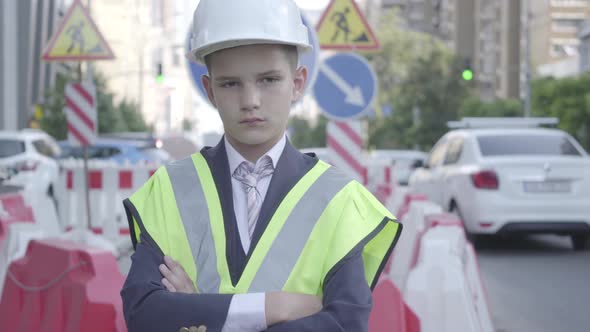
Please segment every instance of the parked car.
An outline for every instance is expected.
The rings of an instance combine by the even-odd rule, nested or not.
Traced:
[[[2,183],[8,185],[21,186],[26,189],[30,189],[36,192],[42,192],[54,198],[55,189],[59,174],[59,166],[56,159],[60,154],[60,149],[56,141],[45,132],[38,130],[25,129],[21,131],[0,131],[0,168],[2,168],[2,173],[6,175],[6,180]]]
[[[480,234],[550,233],[570,236],[575,250],[582,250],[588,245],[590,234],[590,157],[574,138],[561,130],[537,128],[513,128],[509,129],[460,129],[449,132],[439,140],[431,151],[424,167],[415,171],[409,180],[411,191],[425,193],[433,201],[458,214],[464,222],[469,238],[475,242]]]
[[[373,150],[371,153],[371,158],[385,160],[387,160],[390,164],[395,165],[395,175],[399,184],[404,186],[408,184],[411,173],[419,166],[423,165],[426,159],[427,154],[421,151],[413,150]]]
[[[165,163],[170,160],[170,155],[165,151],[158,147],[155,142],[144,140],[134,141],[136,140],[105,138],[98,138],[92,146],[88,147],[88,158],[92,159],[111,160],[120,164],[130,163],[133,164],[141,162]],[[63,151],[60,158],[64,159],[71,158],[83,158],[83,149],[77,146],[73,146],[67,141],[61,141],[60,145]]]

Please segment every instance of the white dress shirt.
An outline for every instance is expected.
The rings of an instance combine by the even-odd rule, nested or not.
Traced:
[[[258,332],[267,329],[266,323],[265,306],[265,293],[235,294],[231,301],[226,321],[221,332]],[[241,242],[244,252],[248,253],[251,242],[248,231],[247,193],[243,190],[241,182],[232,176],[234,172],[240,165],[244,161],[249,162],[225,139],[225,145],[229,164],[230,174],[228,174],[232,180],[234,211]],[[275,169],[279,159],[286,145],[286,136],[282,136],[284,137],[268,151],[264,156],[269,156]],[[257,185],[257,188],[261,195],[263,202],[265,197],[273,175],[261,178]],[[257,164],[261,161],[262,157],[257,160]]]

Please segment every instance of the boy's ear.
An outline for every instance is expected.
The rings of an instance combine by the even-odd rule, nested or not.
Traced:
[[[292,103],[297,102],[304,94],[305,89],[308,76],[308,72],[306,66],[301,66],[296,69],[294,76],[294,80],[292,98]]]
[[[212,105],[216,108],[217,106],[215,101],[215,97],[213,92],[211,78],[207,75],[203,75],[201,79],[202,80],[202,84],[205,89],[207,93],[208,98]]]

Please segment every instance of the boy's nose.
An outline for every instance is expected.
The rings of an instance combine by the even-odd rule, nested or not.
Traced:
[[[260,108],[260,93],[257,87],[252,85],[246,84],[242,90],[241,98],[240,103],[241,101],[241,110],[246,111],[256,110]]]

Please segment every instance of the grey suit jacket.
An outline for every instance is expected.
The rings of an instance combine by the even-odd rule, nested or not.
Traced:
[[[159,264],[163,264],[163,253],[148,235],[142,231],[140,243],[134,243],[136,250],[132,257],[132,265],[121,293],[125,317],[129,331],[177,331],[183,326],[207,325],[207,331],[221,331],[227,315],[232,295],[224,294],[180,294],[168,292],[161,282],[162,277],[158,269]],[[233,206],[233,199],[228,161],[223,139],[215,148],[206,148],[202,151],[214,177],[221,203],[225,225],[228,264],[233,284],[237,283],[252,252],[278,206],[289,191],[316,163],[317,159],[299,152],[288,142],[278,162],[265,199],[263,203],[249,253],[243,251],[238,232]],[[330,271],[324,285],[323,310],[317,314],[301,319],[269,327],[267,331],[368,331],[368,319],[372,304],[371,290],[366,282],[362,257],[363,242],[361,243]],[[130,224],[133,216],[138,220],[139,216],[130,200],[125,200],[124,204]],[[135,242],[135,234],[131,238]]]

